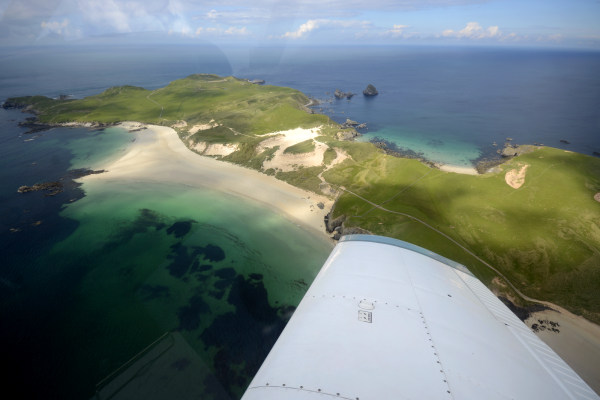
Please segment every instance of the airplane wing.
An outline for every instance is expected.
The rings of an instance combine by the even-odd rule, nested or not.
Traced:
[[[349,235],[342,238],[331,254],[243,396],[242,400],[295,399],[323,399],[334,398],[356,400],[378,399],[600,399],[592,389],[552,350],[537,337],[488,289],[463,266],[427,250],[395,239],[366,235]]]

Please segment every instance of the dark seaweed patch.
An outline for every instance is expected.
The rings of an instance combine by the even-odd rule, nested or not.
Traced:
[[[235,388],[243,390],[248,383],[248,379],[255,375],[266,356],[280,334],[294,309],[293,307],[280,307],[274,308],[269,305],[267,293],[260,274],[254,274],[248,279],[244,279],[243,275],[238,275],[233,281],[227,299],[229,303],[235,306],[236,311],[218,316],[209,328],[204,330],[200,337],[207,347],[214,347],[218,349],[214,362],[216,376],[232,397],[240,397]]]
[[[191,229],[193,223],[197,222],[193,220],[187,220],[185,221],[180,221],[176,222],[173,224],[166,230],[167,234],[173,234],[176,238],[180,238],[186,235]]]
[[[225,293],[225,291],[223,290],[211,290],[209,293],[211,296],[217,299],[222,299]]]
[[[162,285],[152,285],[144,284],[140,289],[140,293],[144,300],[148,300],[155,299],[163,297],[168,297],[170,294],[169,287]]]
[[[172,251],[168,258],[173,260],[167,267],[171,275],[181,279],[185,273],[186,273],[196,258],[194,253],[188,254],[188,248],[180,243],[176,243],[171,246]]]
[[[149,229],[153,228],[158,231],[162,229],[167,225],[163,222],[165,217],[155,211],[148,209],[140,209],[135,219],[121,228],[113,237],[110,241],[105,244],[104,249],[105,251],[109,251],[128,242],[136,234],[146,233]]]
[[[216,271],[215,271],[214,275],[222,279],[231,279],[235,277],[237,275],[235,270],[232,268],[224,268]]]
[[[210,307],[203,299],[200,295],[194,295],[190,300],[187,306],[180,307],[177,313],[179,320],[179,330],[187,330],[189,331],[197,329],[199,327],[201,319],[201,314],[210,313]]]
[[[218,289],[222,290],[227,288],[233,284],[233,280],[219,280],[214,283],[214,287]]]
[[[225,259],[225,253],[222,248],[211,244],[209,244],[204,247],[195,247],[198,253],[204,255],[205,259],[211,262],[217,262],[221,261]]]
[[[194,263],[190,270],[191,273],[202,272],[208,271],[208,270],[212,269],[212,265],[206,264],[200,265],[198,260],[196,259],[194,262]]]

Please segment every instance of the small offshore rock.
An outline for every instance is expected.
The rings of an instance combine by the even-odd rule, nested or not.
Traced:
[[[366,96],[374,96],[378,95],[378,92],[376,88],[371,84],[369,84],[363,91],[363,95]]]

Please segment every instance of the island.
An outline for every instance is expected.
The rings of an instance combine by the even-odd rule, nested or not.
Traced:
[[[251,197],[270,205],[329,238],[357,232],[383,235],[414,243],[463,264],[525,319],[533,312],[548,307],[576,319],[580,316],[600,324],[600,158],[553,148],[530,145],[518,150],[514,147],[487,173],[455,170],[388,153],[374,144],[352,140],[357,134],[353,123],[341,126],[326,116],[312,113],[306,106],[312,103],[307,96],[291,88],[252,84],[248,80],[198,73],[155,90],[129,86],[113,87],[100,94],[81,99],[34,96],[8,99],[3,106],[20,108],[35,114],[35,121],[27,122],[42,127],[79,125],[93,127],[121,124],[135,139],[126,155],[105,168],[106,172],[87,176],[83,180],[117,179],[121,176],[141,176],[221,187],[240,196]]]

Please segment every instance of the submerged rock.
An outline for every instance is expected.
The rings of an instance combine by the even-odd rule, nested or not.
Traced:
[[[336,89],[334,93],[334,95],[337,99],[341,99],[345,98],[350,99],[354,96],[354,93],[350,92],[344,92],[339,89]]]

